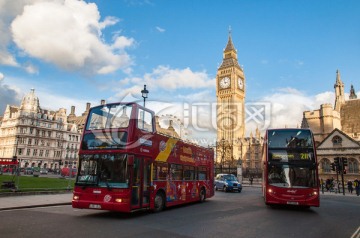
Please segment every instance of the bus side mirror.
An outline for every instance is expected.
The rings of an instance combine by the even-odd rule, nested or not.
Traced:
[[[131,167],[134,163],[134,157],[135,156],[132,155],[128,156],[128,165],[131,165]]]

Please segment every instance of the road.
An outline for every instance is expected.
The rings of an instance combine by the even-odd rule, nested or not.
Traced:
[[[87,210],[74,209],[70,206],[45,207],[39,208],[4,211],[0,212],[0,234],[1,238],[12,237],[88,237],[196,237],[264,237],[275,238],[290,237],[299,238],[324,237],[328,238],[351,237],[360,225],[359,213],[360,209],[360,198],[355,196],[327,195],[321,197],[321,207],[308,209],[290,208],[272,208],[264,205],[259,188],[245,187],[242,193],[225,193],[218,190],[214,197],[203,203],[197,203],[168,209],[159,213],[144,212],[131,214],[123,214],[105,211]]]

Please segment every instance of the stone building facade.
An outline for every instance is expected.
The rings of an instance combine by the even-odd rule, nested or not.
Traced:
[[[340,72],[336,71],[336,80],[334,85],[335,95],[335,103],[334,107],[330,104],[322,104],[319,109],[311,111],[303,111],[302,128],[309,128],[313,131],[317,147],[317,153],[319,164],[319,172],[321,178],[325,178],[336,177],[337,173],[330,169],[330,165],[334,162],[334,158],[339,157],[343,157],[348,159],[347,173],[345,175],[345,180],[352,180],[356,178],[360,178],[359,174],[360,156],[360,119],[359,115],[360,107],[360,99],[357,99],[353,85],[351,85],[349,100],[345,100],[344,85],[341,79]]]
[[[78,156],[77,156],[80,144],[81,134],[76,124],[67,122],[66,109],[62,108],[56,111],[43,109],[40,106],[39,98],[35,95],[35,90],[31,89],[29,93],[23,97],[20,106],[13,106],[7,105],[1,122],[0,131],[0,157],[5,158],[12,158],[16,156],[20,163],[20,167],[37,167],[51,169],[58,169],[65,166],[71,165],[76,166]]]

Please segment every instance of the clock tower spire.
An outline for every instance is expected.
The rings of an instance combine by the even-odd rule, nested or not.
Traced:
[[[216,82],[217,112],[217,144],[218,146],[217,161],[224,165],[240,158],[241,154],[237,145],[236,147],[236,142],[243,138],[245,134],[245,78],[243,70],[238,62],[237,51],[232,41],[231,33],[231,29],[229,29],[228,41],[223,53],[223,59],[221,64],[217,71]]]

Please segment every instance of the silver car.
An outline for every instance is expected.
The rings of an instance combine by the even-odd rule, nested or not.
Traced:
[[[215,178],[215,190],[221,189],[222,190],[225,192],[232,191],[236,191],[240,193],[242,190],[242,186],[235,175],[231,174],[217,174]]]

